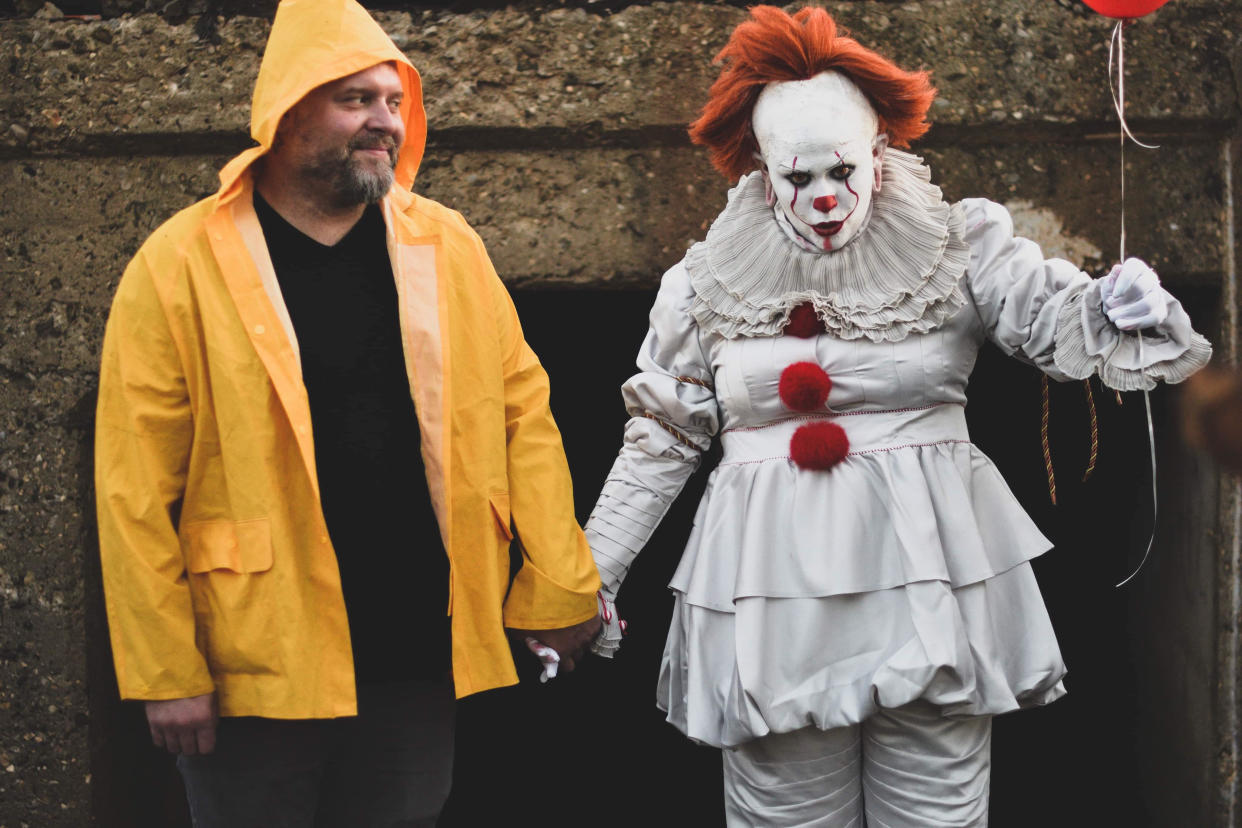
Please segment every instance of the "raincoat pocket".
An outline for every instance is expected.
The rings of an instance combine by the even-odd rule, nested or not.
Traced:
[[[218,681],[227,675],[247,674],[251,675],[278,674],[282,671],[280,640],[276,620],[288,598],[279,594],[278,585],[274,580],[270,522],[266,518],[246,521],[212,521],[190,524],[182,528],[182,539],[196,622],[197,643],[207,660],[212,674]]]
[[[511,542],[514,537],[511,520],[509,492],[494,492],[489,495],[489,502],[499,529],[505,540]]]
[[[236,573],[264,572],[272,568],[273,560],[269,521],[265,518],[245,521],[214,521],[191,523],[183,528],[183,540],[187,569],[191,574],[201,574],[220,569]]]

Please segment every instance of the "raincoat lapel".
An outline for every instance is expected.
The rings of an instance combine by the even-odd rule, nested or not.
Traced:
[[[421,430],[422,454],[430,495],[445,547],[450,549],[449,480],[449,403],[451,399],[449,363],[445,356],[448,324],[447,290],[441,273],[443,254],[439,235],[417,236],[395,202],[409,201],[408,193],[392,194],[384,203],[389,252],[398,295],[400,323],[407,375]]]
[[[206,220],[212,250],[248,338],[266,369],[294,432],[302,458],[316,496],[319,492],[313,445],[309,404],[301,374],[300,360],[287,310],[284,305],[247,187],[240,196],[217,208]]]

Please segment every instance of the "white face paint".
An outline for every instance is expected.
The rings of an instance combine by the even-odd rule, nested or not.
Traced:
[[[860,90],[846,77],[830,70],[807,80],[768,84],[760,94],[751,119],[766,177],[779,207],[796,233],[810,245],[824,251],[838,250],[858,235],[868,222],[873,193],[879,188],[883,152],[887,145],[887,136],[877,135],[878,117]]]

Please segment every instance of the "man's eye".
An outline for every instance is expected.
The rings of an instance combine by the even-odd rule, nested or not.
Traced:
[[[800,171],[794,171],[786,176],[787,180],[796,187],[800,187],[809,183],[811,177],[808,173]]]
[[[855,167],[851,165],[844,165],[844,164],[832,169],[829,174],[833,179],[841,181],[848,179],[854,171]]]

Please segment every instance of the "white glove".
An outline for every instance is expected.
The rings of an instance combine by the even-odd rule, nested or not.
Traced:
[[[1168,298],[1166,292],[1161,288],[1158,276],[1146,263],[1136,258],[1129,258],[1123,264],[1117,265],[1101,280],[1100,295],[1103,309],[1108,318],[1118,329],[1127,331],[1147,329],[1160,325],[1168,317]]]
[[[556,676],[558,672],[560,657],[556,650],[541,643],[533,637],[526,637],[525,642],[527,647],[540,661],[543,666],[543,672],[540,677],[540,682],[545,683]]]
[[[597,593],[597,599],[600,615],[603,621],[601,628],[591,646],[591,651],[601,657],[612,658],[619,649],[626,629],[626,622],[620,618],[615,603],[603,597],[602,593]]]

